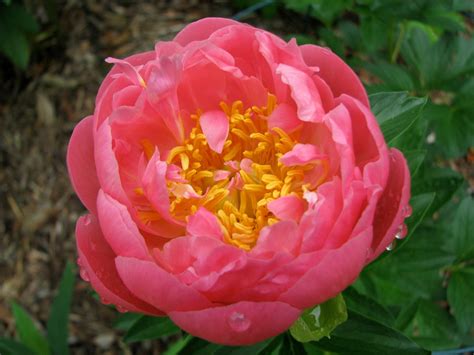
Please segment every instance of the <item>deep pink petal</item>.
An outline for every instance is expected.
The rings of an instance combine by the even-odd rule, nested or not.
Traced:
[[[223,148],[229,132],[229,120],[227,116],[224,112],[215,110],[217,111],[208,111],[202,114],[200,118],[200,125],[208,143],[210,148],[219,154],[222,153]]]
[[[220,225],[215,215],[202,207],[193,215],[189,216],[187,227],[187,233],[192,236],[205,236],[220,239],[222,239],[223,233]]]
[[[285,220],[264,228],[260,233],[256,246],[251,250],[250,254],[254,256],[266,256],[280,252],[285,252],[294,255],[300,246],[300,240],[299,235],[297,232],[297,223],[293,220]]]
[[[79,264],[83,270],[81,274],[84,278],[89,279],[93,287],[101,297],[103,303],[111,303],[125,310],[155,315],[163,315],[162,312],[137,298],[127,289],[117,273],[114,260],[116,256],[105,240],[102,234],[97,220],[92,215],[88,215],[79,219],[76,226],[76,239],[79,256]]]
[[[288,195],[279,198],[268,203],[268,210],[274,214],[278,219],[283,220],[292,220],[298,223],[305,210],[306,204],[304,200],[297,196],[292,195]]]
[[[236,25],[240,23],[230,19],[213,17],[209,17],[197,21],[192,23],[188,25],[175,36],[174,41],[184,46],[193,41],[198,41],[207,39],[212,33],[224,27],[232,25]]]
[[[357,75],[348,65],[335,54],[331,50],[314,45],[304,45],[300,47],[304,59],[307,65],[312,66],[316,66],[320,68],[320,70],[317,74],[329,85],[335,97],[346,94],[359,100],[367,107],[371,107],[364,87]]]
[[[374,237],[373,246],[374,252],[370,260],[374,259],[383,252],[388,245],[392,242],[399,228],[403,223],[404,219],[406,218],[405,211],[409,203],[410,195],[410,173],[405,159],[402,153],[396,149],[392,148],[390,152],[390,171],[387,184],[377,206],[374,219]]]
[[[279,300],[301,309],[307,308],[323,302],[335,296],[342,291],[355,280],[364,266],[369,250],[372,239],[372,230],[370,227],[350,240],[341,247],[337,249],[330,250],[323,256],[322,260],[309,270],[286,292],[279,297]]]
[[[100,190],[97,200],[98,216],[101,228],[105,238],[113,250],[116,255],[128,256],[146,260],[150,258],[147,246],[135,223],[132,219],[126,207],[101,190]]]
[[[159,309],[166,312],[192,310],[206,308],[212,305],[207,299],[192,288],[182,283],[174,276],[160,267],[155,263],[122,256],[118,256],[115,261],[118,272],[126,287],[137,297]]]
[[[78,123],[74,130],[69,143],[67,153],[67,162],[68,170],[72,185],[79,198],[86,208],[95,215],[97,212],[96,201],[98,192],[100,185],[97,176],[94,157],[93,124],[93,116],[88,116]]]
[[[277,335],[287,329],[299,316],[301,311],[282,302],[240,302],[231,305],[206,309],[198,311],[184,312],[170,312],[169,316],[179,327],[193,335],[215,343],[230,345],[247,345],[255,343]]]
[[[268,123],[269,129],[276,127],[280,128],[287,132],[291,132],[301,125],[301,121],[298,118],[295,108],[290,105],[286,103],[280,103],[274,110],[268,118]]]

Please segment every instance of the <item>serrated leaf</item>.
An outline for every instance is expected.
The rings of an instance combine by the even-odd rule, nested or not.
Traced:
[[[389,93],[380,93],[374,94],[369,97],[371,103],[372,111],[376,117],[380,125],[386,141],[390,145],[391,141],[400,136],[411,127],[420,116],[421,111],[426,103],[426,98],[421,98],[409,97],[407,93],[401,92],[391,92]]]
[[[179,333],[180,329],[167,317],[154,317],[142,315],[138,320],[136,320],[133,324],[122,339],[127,343],[134,342],[151,339],[157,339],[162,337],[171,335]]]
[[[15,319],[16,327],[19,337],[22,343],[38,354],[42,355],[46,355],[50,353],[49,347],[46,339],[34,323],[33,319],[31,317],[19,304],[13,303],[12,306],[13,315]]]
[[[58,355],[65,355],[69,354],[68,341],[68,323],[74,285],[74,281],[75,277],[72,264],[68,261],[63,272],[59,286],[58,292],[53,302],[47,324],[47,337],[53,354]]]
[[[28,347],[23,344],[11,339],[5,338],[0,338],[0,354],[5,355],[36,355],[36,353],[34,352]]]
[[[318,340],[324,337],[329,337],[332,331],[339,325],[347,320],[347,311],[343,296],[340,293],[338,296],[312,308],[304,311],[302,315],[298,319],[290,328],[291,335],[297,340],[301,342],[306,342]]]
[[[323,338],[317,343],[318,347],[341,354],[364,355],[377,355],[382,354],[387,355],[412,354],[410,355],[421,354],[429,354],[402,333],[381,323],[375,321],[351,311],[349,311],[349,317],[347,321],[339,326],[331,335],[331,339]]]
[[[474,295],[474,270],[473,266],[468,268],[462,269],[453,272],[449,281],[447,293],[447,298],[452,311],[459,327],[463,333],[468,333],[474,328],[474,304],[471,297]]]

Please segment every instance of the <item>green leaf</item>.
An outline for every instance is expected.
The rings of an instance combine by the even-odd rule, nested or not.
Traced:
[[[170,346],[163,354],[164,355],[176,355],[180,353],[180,351],[184,349],[189,343],[195,339],[194,337],[189,334],[181,338]]]
[[[143,316],[142,314],[134,313],[128,312],[130,313],[123,313],[118,315],[113,324],[113,328],[124,331],[128,331],[134,323],[138,320]]]
[[[387,41],[388,33],[388,27],[386,23],[380,19],[374,16],[370,16],[362,18],[360,29],[361,29],[361,37],[365,47],[368,52],[372,53],[382,48],[386,45]]]
[[[47,323],[48,340],[53,354],[58,355],[65,355],[69,354],[68,343],[68,322],[73,292],[75,275],[73,271],[73,265],[68,261],[62,275],[57,295],[54,299]]]
[[[11,61],[15,65],[24,70],[26,69],[29,61],[30,51],[30,46],[26,37],[23,33],[19,31],[15,28],[10,28],[5,25],[5,23],[2,23],[0,18],[0,52],[3,52]]]
[[[456,331],[456,325],[454,321],[447,311],[436,304],[429,301],[421,300],[414,320],[412,334],[414,340],[422,346],[430,350],[441,350],[458,347],[461,343],[461,341]]]
[[[459,327],[463,333],[471,332],[474,326],[474,302],[472,302],[472,297],[474,294],[474,270],[473,266],[468,268],[462,269],[453,272],[449,281],[447,294],[447,298],[452,311]]]
[[[143,315],[132,325],[125,335],[123,340],[127,343],[135,342],[150,339],[157,339],[162,337],[171,335],[179,333],[180,329],[167,317],[157,317],[145,316]]]
[[[384,62],[380,62],[375,64],[366,64],[364,67],[383,81],[382,87],[387,91],[395,91],[406,90],[410,91],[414,90],[415,86],[411,77],[409,73],[402,67],[398,65],[391,64]]]
[[[12,307],[13,315],[15,319],[16,327],[19,337],[22,343],[38,354],[42,355],[50,353],[47,341],[45,337],[40,332],[30,315],[19,305],[13,302]]]
[[[416,175],[426,156],[426,150],[410,150],[408,151],[404,151],[403,153],[408,163],[410,171],[410,176],[411,174],[412,178]]]
[[[5,355],[36,355],[36,353],[31,350],[30,349],[30,348],[14,340],[6,338],[0,338],[0,354]]]
[[[395,321],[393,316],[385,307],[378,303],[373,299],[356,291],[353,287],[350,287],[343,292],[344,299],[346,303],[348,309],[366,317],[373,320],[382,323],[390,328]]]
[[[347,320],[347,312],[345,303],[341,293],[338,296],[312,308],[304,311],[302,315],[298,319],[290,328],[291,335],[297,340],[301,342],[306,342],[318,340],[324,337],[328,337],[336,327]]]
[[[380,93],[374,94],[369,97],[371,103],[372,111],[376,117],[380,125],[386,141],[389,145],[395,139],[400,136],[411,127],[420,116],[421,111],[426,103],[426,98],[421,98],[409,97],[407,93],[401,92],[390,92],[388,93]]]
[[[449,249],[453,251],[458,258],[458,260],[463,261],[474,255],[474,233],[472,229],[472,224],[474,220],[474,200],[469,197],[465,197],[458,206],[454,219],[448,225],[449,230],[453,232],[448,244]]]
[[[331,335],[331,339],[323,338],[317,343],[318,347],[341,354],[367,355],[372,354],[377,355],[382,354],[386,355],[413,354],[427,354],[429,353],[418,346],[418,345],[403,334],[396,330],[352,311],[349,311],[349,317],[347,321],[339,326]]]
[[[275,355],[280,353],[280,351],[284,346],[284,340],[285,336],[281,335],[250,346],[242,346],[238,347],[232,346],[223,346],[214,352],[215,355],[231,355],[266,354],[270,354]]]

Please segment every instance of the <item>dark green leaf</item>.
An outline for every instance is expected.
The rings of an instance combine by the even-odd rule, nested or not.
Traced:
[[[143,315],[133,324],[124,336],[123,340],[128,343],[140,341],[150,339],[157,339],[166,336],[172,335],[180,332],[180,328],[177,327],[169,318],[165,317],[155,317],[147,316]]]
[[[386,91],[394,91],[407,90],[411,91],[414,90],[414,84],[412,79],[410,75],[403,67],[396,65],[390,64],[385,62],[381,62],[376,64],[366,64],[364,67],[383,81],[383,86]]]
[[[32,351],[26,346],[14,340],[6,338],[0,338],[0,354],[5,355],[36,355],[36,353]]]
[[[411,177],[415,176],[424,160],[426,155],[426,150],[411,150],[407,151],[404,151],[403,153],[408,163],[410,171]]]
[[[386,141],[390,146],[390,142],[400,136],[411,127],[420,116],[421,111],[426,102],[426,98],[419,98],[409,97],[407,93],[401,92],[392,92],[390,93],[381,93],[370,95],[370,99],[372,110],[380,125]]]
[[[174,343],[165,351],[163,355],[176,355],[178,354],[184,349],[194,340],[197,339],[190,335],[186,335]]]
[[[458,258],[458,260],[465,260],[470,256],[474,254],[474,233],[472,229],[472,224],[474,220],[474,200],[469,197],[465,197],[458,206],[455,216],[451,223],[449,223],[448,228],[452,233],[451,237],[448,244],[449,249],[453,251]]]
[[[378,303],[373,299],[359,293],[352,287],[350,287],[343,292],[343,293],[346,304],[348,309],[375,321],[379,322],[389,327],[391,327],[395,320],[394,320],[393,316],[385,307]]]
[[[30,47],[26,37],[23,33],[19,31],[15,28],[10,28],[5,25],[5,23],[2,23],[0,18],[0,52],[2,52],[17,66],[22,69],[26,69],[28,64],[30,53]]]
[[[68,262],[63,272],[59,287],[58,292],[53,302],[47,324],[48,340],[53,354],[58,355],[65,355],[69,354],[68,343],[68,322],[73,292],[75,275],[73,271],[72,263]]]
[[[469,333],[474,326],[474,303],[471,298],[474,294],[474,268],[470,267],[470,268],[461,269],[453,272],[449,281],[447,297],[452,311],[459,327],[463,333]]]
[[[428,354],[428,352],[422,349],[415,343],[400,332],[385,325],[358,314],[354,312],[350,311],[348,321],[340,325],[331,335],[331,339],[323,338],[316,344],[326,350],[336,352],[342,354],[378,354],[383,354],[387,355],[392,354],[396,355],[403,354]]]
[[[13,302],[12,307],[13,315],[15,319],[16,327],[19,337],[22,343],[27,346],[36,353],[41,355],[50,353],[47,341],[45,337],[40,332],[30,315],[19,305]]]
[[[312,308],[304,311],[302,315],[298,319],[290,328],[290,332],[293,337],[300,342],[306,342],[318,340],[324,337],[329,337],[332,331],[339,325],[347,320],[347,312],[343,297],[340,293],[338,296]]]
[[[116,329],[124,331],[128,331],[131,327],[137,320],[143,316],[142,314],[132,313],[121,313],[115,320],[112,326]]]
[[[363,18],[360,26],[362,39],[365,47],[367,51],[371,53],[376,51],[382,48],[386,45],[387,41],[388,33],[388,29],[387,24],[380,19],[374,16],[368,16],[370,17]]]
[[[262,342],[249,346],[234,347],[230,346],[223,346],[215,351],[213,355],[241,355],[258,354],[262,355],[267,354],[279,353],[279,347],[281,347],[283,343],[284,336],[280,336],[268,339]]]
[[[430,350],[441,350],[458,347],[462,342],[456,332],[456,325],[454,321],[447,311],[436,304],[432,302],[423,300],[419,302],[419,306],[414,320],[413,329],[413,339],[422,346]]]

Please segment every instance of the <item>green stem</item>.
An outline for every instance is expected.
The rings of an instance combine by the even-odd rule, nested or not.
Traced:
[[[404,23],[401,23],[401,28],[393,51],[391,57],[391,63],[395,63],[399,54],[401,47],[402,42],[405,34],[405,27],[406,27]]]

